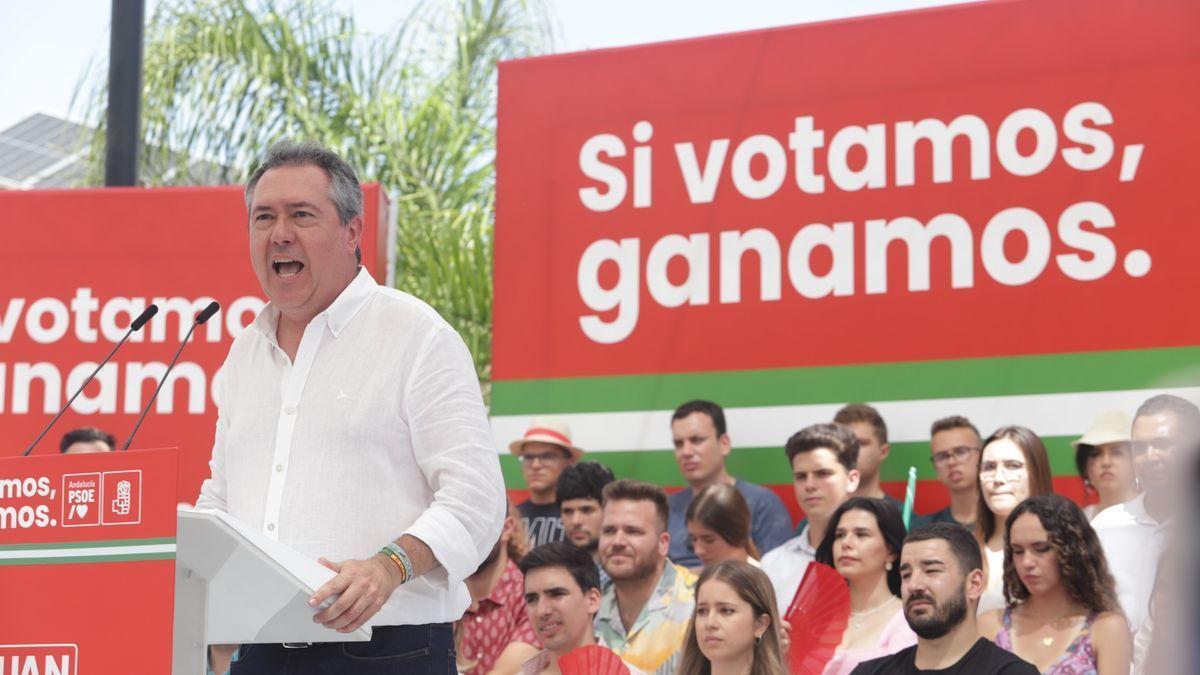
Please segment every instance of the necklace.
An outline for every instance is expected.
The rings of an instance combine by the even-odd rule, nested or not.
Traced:
[[[891,597],[882,603],[873,608],[859,612],[851,612],[850,616],[854,628],[859,630],[862,626],[862,621],[867,618],[875,614],[892,603],[895,598]]]

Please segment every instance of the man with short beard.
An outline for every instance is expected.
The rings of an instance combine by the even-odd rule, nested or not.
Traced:
[[[658,675],[674,675],[694,606],[695,575],[667,559],[670,542],[668,528],[669,510],[666,492],[660,486],[625,478],[608,484],[603,492],[604,511],[599,546],[601,561],[614,583],[603,593],[595,624],[597,634],[604,643],[625,660],[644,671]]]
[[[901,591],[906,621],[919,638],[917,644],[892,655],[864,662],[852,671],[852,675],[906,675],[934,670],[940,675],[970,674],[975,675],[1039,675],[1035,667],[979,635],[976,620],[976,608],[985,585],[982,556],[977,542],[966,529],[956,524],[934,523],[914,530],[905,539],[900,558]]]
[[[597,644],[592,619],[599,610],[601,594],[598,574],[591,558],[585,551],[566,542],[557,542],[536,547],[521,560],[520,569],[524,576],[526,609],[529,619],[545,649],[523,664],[521,672],[525,675],[550,675],[560,673],[558,660],[573,650]],[[641,673],[634,667],[629,667],[633,673]]]
[[[612,581],[599,560],[599,541],[603,516],[603,488],[615,480],[613,472],[607,467],[595,461],[586,461],[568,466],[564,469],[557,482],[556,495],[561,514],[565,539],[573,545],[582,549],[592,556],[600,579],[600,590],[605,590]]]

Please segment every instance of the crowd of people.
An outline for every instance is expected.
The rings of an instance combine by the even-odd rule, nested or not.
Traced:
[[[1074,444],[1076,465],[1091,502],[1085,508],[1054,492],[1050,459],[1042,439],[1028,427],[1005,426],[984,437],[966,417],[946,416],[930,429],[930,461],[950,497],[945,509],[904,519],[904,505],[882,491],[879,475],[889,450],[886,423],[873,406],[849,404],[830,421],[799,429],[783,446],[802,519],[797,528],[776,492],[730,474],[726,461],[732,449],[723,409],[710,401],[690,401],[673,412],[670,431],[684,488],[676,491],[634,479],[617,479],[607,466],[584,458],[563,420],[540,419],[508,449],[517,456],[531,496],[513,508],[495,552],[469,581],[474,604],[457,629],[459,673],[559,673],[557,660],[572,650],[595,645],[612,651],[635,674],[787,673],[789,647],[810,638],[794,632],[785,615],[810,564],[831,566],[847,585],[850,609],[841,640],[823,673],[1047,673],[1056,675],[1171,672],[1178,607],[1182,580],[1164,571],[1177,560],[1166,545],[1185,501],[1173,477],[1195,451],[1200,433],[1200,409],[1182,398],[1163,394],[1146,400],[1133,416],[1107,411]]]

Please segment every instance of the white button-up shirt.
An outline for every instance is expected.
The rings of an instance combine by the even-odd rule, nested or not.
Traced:
[[[307,325],[293,363],[275,340],[280,311],[269,303],[232,345],[217,386],[218,419],[209,479],[203,483],[196,507],[220,509],[303,554],[332,560],[365,559],[405,533],[428,545],[441,566],[397,589],[386,605],[403,611],[407,623],[420,624],[458,620],[471,602],[464,582],[497,542],[506,507],[503,481],[471,357],[459,335],[429,306],[407,294],[377,285],[364,268],[328,308]]]
[[[1110,507],[1099,514],[1091,522],[1105,553],[1109,568],[1115,579],[1120,605],[1135,634],[1140,630],[1146,618],[1157,571],[1158,562],[1166,543],[1169,521],[1160,524],[1148,514],[1144,506],[1145,496],[1140,495],[1131,501]]]
[[[816,551],[809,541],[810,526],[806,525],[798,536],[794,537],[766,554],[761,561],[761,567],[771,581],[775,591],[778,611],[782,618],[787,613],[809,564],[814,561]]]

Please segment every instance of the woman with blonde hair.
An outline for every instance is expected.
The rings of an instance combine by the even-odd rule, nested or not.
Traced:
[[[705,566],[726,560],[737,560],[757,566],[759,554],[751,538],[751,516],[747,502],[735,486],[717,482],[702,489],[691,502],[686,510],[685,521],[694,552]]]
[[[764,572],[748,563],[739,561],[723,561],[706,567],[697,582],[695,607],[685,640],[678,675],[786,675],[779,638],[779,616],[771,583]]]

